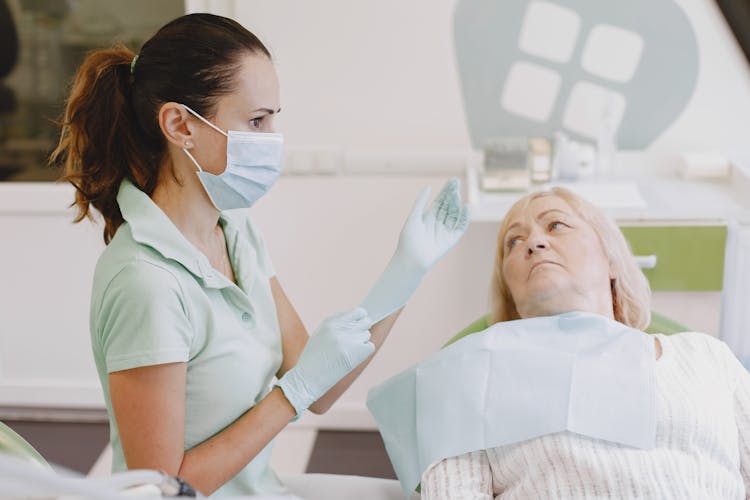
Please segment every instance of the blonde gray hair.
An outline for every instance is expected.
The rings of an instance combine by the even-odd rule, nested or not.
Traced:
[[[608,259],[613,277],[610,281],[612,294],[614,319],[633,328],[645,330],[650,322],[650,304],[651,294],[648,282],[638,266],[622,233],[614,222],[602,210],[565,188],[555,187],[548,190],[538,191],[523,197],[513,205],[504,218],[497,239],[497,249],[490,293],[490,307],[489,324],[516,319],[520,319],[514,300],[503,278],[502,270],[505,253],[504,240],[513,215],[526,209],[533,200],[547,196],[557,196],[568,204],[582,220],[588,223],[597,235]]]

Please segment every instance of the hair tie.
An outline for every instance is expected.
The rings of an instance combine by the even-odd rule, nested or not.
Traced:
[[[132,76],[134,73],[135,65],[138,59],[139,55],[140,54],[136,54],[132,60],[130,66],[130,70]]]

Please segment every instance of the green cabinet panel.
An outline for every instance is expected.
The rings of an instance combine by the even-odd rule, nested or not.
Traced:
[[[653,269],[642,269],[649,281],[653,291],[718,291],[722,290],[725,248],[727,229],[726,225],[657,226],[653,225],[633,226],[623,225],[621,228],[634,254],[639,256],[646,255],[657,255],[657,263]]]

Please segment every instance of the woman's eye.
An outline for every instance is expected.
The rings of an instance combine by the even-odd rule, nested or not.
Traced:
[[[508,248],[511,249],[517,245],[519,243],[520,239],[519,237],[513,237],[508,240],[507,245]]]
[[[262,124],[263,118],[264,117],[259,117],[251,120],[251,125],[255,128],[260,128]]]
[[[548,225],[549,230],[555,230],[561,228],[569,227],[564,223],[560,221],[555,221],[551,223]]]

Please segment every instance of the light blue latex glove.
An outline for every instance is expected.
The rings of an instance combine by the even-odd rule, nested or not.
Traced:
[[[298,415],[321,397],[342,378],[371,355],[376,349],[370,339],[369,329],[373,323],[363,308],[356,308],[350,311],[335,314],[325,319],[309,339],[295,366],[285,373],[276,385],[281,388],[285,396],[294,408]]]
[[[468,225],[470,213],[468,205],[461,205],[459,180],[451,177],[426,212],[425,210],[431,191],[429,187],[422,191],[409,215],[400,235],[396,251],[382,274],[361,304],[374,322],[379,321],[405,305],[429,269],[455,245],[464,233]]]

